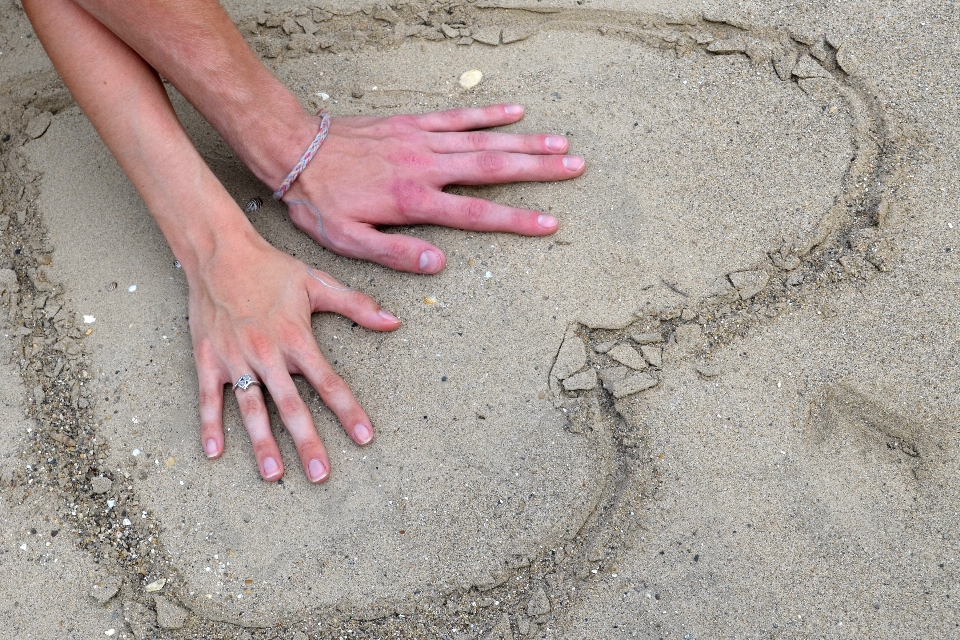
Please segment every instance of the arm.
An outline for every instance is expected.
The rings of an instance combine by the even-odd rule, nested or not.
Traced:
[[[542,236],[556,231],[558,220],[540,212],[497,205],[483,200],[442,193],[442,188],[451,184],[480,184],[571,179],[584,172],[583,158],[565,155],[569,145],[562,136],[479,133],[474,130],[514,123],[523,117],[523,108],[517,105],[499,105],[478,109],[466,109],[415,116],[335,118],[327,141],[285,198],[295,224],[319,243],[345,256],[373,260],[397,270],[436,274],[446,263],[441,249],[414,237],[381,234],[376,227],[388,225],[435,224],[479,231],[500,231]],[[168,78],[223,136],[249,168],[274,191],[317,133],[317,119],[304,112],[293,95],[263,66],[216,0],[75,0]]]
[[[380,330],[394,330],[400,323],[361,293],[340,289],[331,277],[310,270],[302,263],[272,247],[259,236],[196,151],[176,117],[157,74],[135,52],[70,0],[24,0],[24,5],[38,35],[64,81],[142,197],[184,269],[190,288],[190,327],[200,387],[201,439],[205,454],[213,459],[223,452],[222,406],[224,386],[251,372],[269,388],[310,479],[316,483],[327,478],[330,464],[307,409],[290,377],[295,372],[307,378],[358,444],[366,444],[372,437],[372,424],[343,382],[323,359],[309,325],[313,311],[333,311],[347,316],[365,327]],[[261,474],[266,480],[278,480],[283,472],[279,449],[272,435],[261,389],[236,390],[243,419],[251,438]]]

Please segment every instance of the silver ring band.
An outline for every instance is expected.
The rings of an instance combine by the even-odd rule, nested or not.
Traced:
[[[253,378],[252,374],[244,374],[233,385],[234,389],[239,388],[242,390],[246,390],[252,386],[261,386],[260,382]]]

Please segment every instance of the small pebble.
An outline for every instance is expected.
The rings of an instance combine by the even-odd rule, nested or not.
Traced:
[[[488,271],[485,274],[485,278],[488,279],[492,278],[493,276],[492,272]]]
[[[464,72],[460,77],[459,82],[462,88],[468,90],[473,88],[481,82],[483,75],[481,71],[475,69]]]
[[[140,449],[136,448],[132,451],[132,455],[135,457],[138,456],[142,453]]]
[[[124,518],[122,522],[123,525],[126,526],[131,526],[132,522],[127,518]]]
[[[97,476],[91,479],[91,488],[93,493],[98,494],[103,494],[108,492],[111,490],[113,483],[111,479],[101,476]]]
[[[127,290],[132,293],[133,291],[134,293],[137,289],[137,285],[130,285]]]
[[[596,353],[603,354],[609,352],[617,343],[613,341],[609,341],[598,344],[594,346],[594,350]]]
[[[93,324],[96,320],[95,316],[89,315],[83,315],[83,320],[85,324]]]

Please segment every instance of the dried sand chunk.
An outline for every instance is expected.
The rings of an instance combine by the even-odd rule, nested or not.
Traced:
[[[655,387],[658,383],[657,379],[646,373],[639,373],[627,376],[613,384],[612,392],[615,398],[621,398]]]
[[[635,370],[641,370],[647,368],[647,361],[634,349],[624,344],[620,344],[610,350],[608,354],[615,360]]]
[[[811,78],[830,78],[830,73],[819,64],[815,59],[808,54],[799,59],[792,73],[797,77],[802,79]]]
[[[483,27],[473,32],[472,35],[473,39],[481,43],[493,46],[497,46],[500,44],[501,32],[501,27]]]
[[[161,628],[168,629],[179,629],[185,626],[189,615],[187,610],[161,596],[155,596],[157,619],[157,623]]]
[[[597,372],[593,369],[587,369],[564,380],[562,384],[567,391],[591,390],[597,387]]]
[[[769,280],[769,276],[764,270],[755,270],[753,271],[747,271],[731,273],[729,277],[731,282],[738,292],[741,299],[746,300],[750,299],[763,290]]]
[[[586,348],[581,338],[571,331],[565,338],[558,353],[556,361],[550,374],[560,380],[564,380],[583,368],[586,364]]]
[[[641,345],[641,352],[646,361],[652,366],[659,368],[662,366],[662,347],[655,345]]]

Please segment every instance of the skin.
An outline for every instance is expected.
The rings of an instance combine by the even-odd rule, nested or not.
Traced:
[[[192,145],[171,106],[157,72],[169,79],[222,135],[251,170],[274,190],[316,135],[319,119],[304,112],[294,96],[265,69],[216,0],[24,0],[23,4],[40,39],[62,78],[142,197],[184,269],[190,289],[190,327],[200,387],[201,442],[206,455],[214,459],[223,453],[223,388],[249,372],[268,388],[310,480],[319,483],[329,476],[330,464],[307,407],[295,388],[291,375],[305,376],[357,445],[370,443],[374,426],[346,385],[323,358],[309,323],[313,312],[335,312],[373,330],[395,330],[401,323],[366,295],[345,289],[334,279],[277,250],[260,237]],[[379,232],[382,225],[437,224],[470,230],[545,235],[555,231],[559,222],[550,215],[442,192],[444,186],[569,179],[584,172],[583,158],[565,155],[569,145],[561,135],[511,135],[476,130],[518,122],[524,111],[519,105],[495,106],[404,116],[335,118],[318,154],[285,196],[293,223],[319,243],[340,254],[415,273],[438,273],[446,263],[441,249],[414,237]],[[272,434],[261,387],[235,391],[262,477],[273,482],[284,474],[279,449]]]

